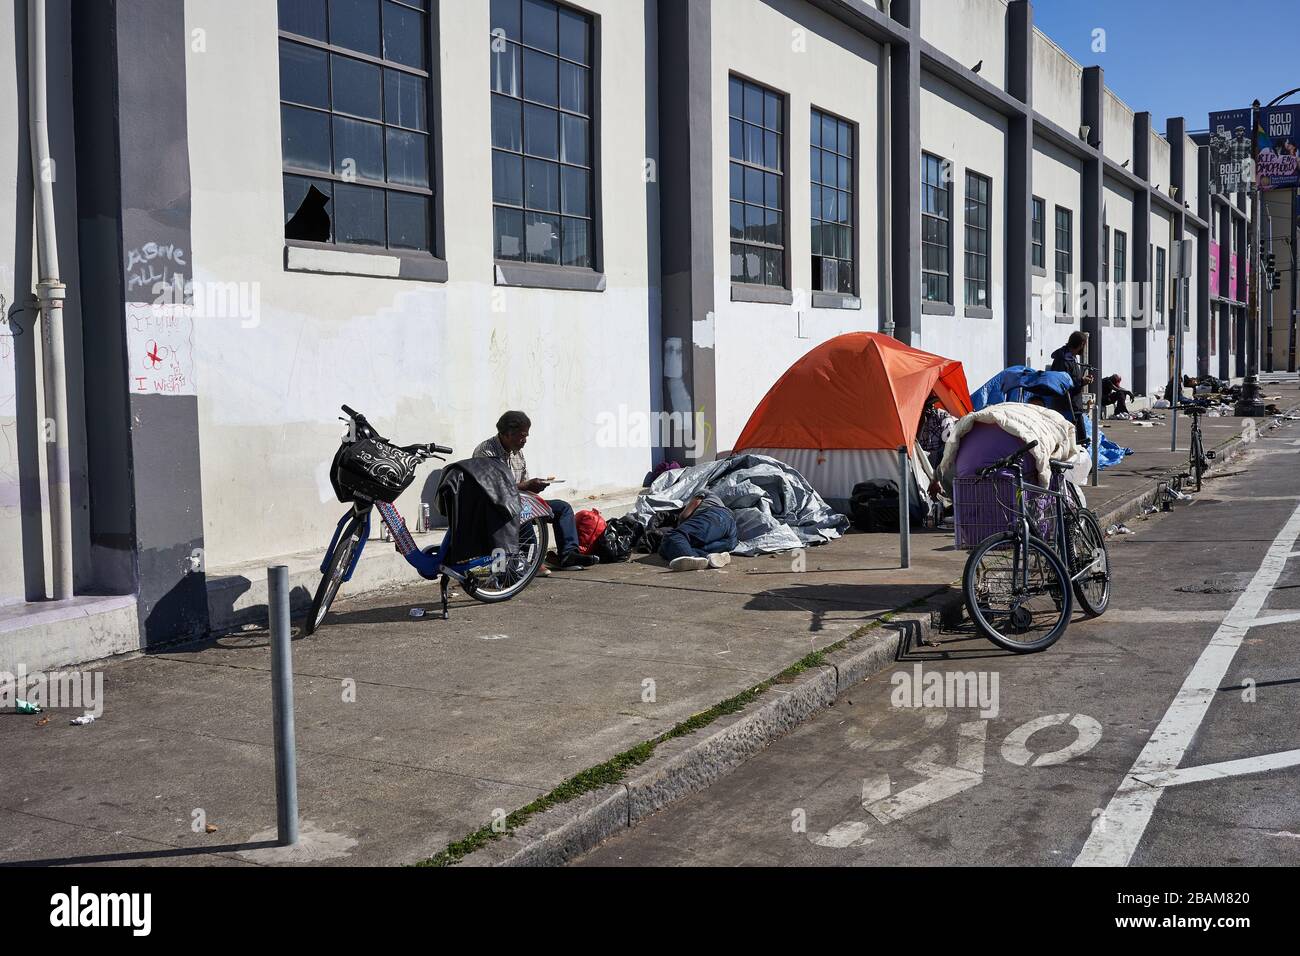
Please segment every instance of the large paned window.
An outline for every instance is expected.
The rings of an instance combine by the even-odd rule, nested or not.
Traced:
[[[854,127],[849,123],[813,108],[810,119],[810,149],[812,269],[813,288],[818,291],[851,294],[855,293],[854,218]]]
[[[732,282],[784,288],[786,284],[785,241],[784,128],[785,104],[783,95],[750,81],[732,75],[729,79],[729,127],[730,269]]]
[[[1070,294],[1073,269],[1072,246],[1072,211],[1063,207],[1055,206],[1055,235],[1054,268],[1056,289],[1056,312],[1060,315],[1070,315]]]
[[[1165,313],[1166,293],[1166,250],[1162,247],[1155,247],[1155,280],[1154,297],[1155,319],[1157,328],[1163,327]]]
[[[430,65],[428,0],[279,0],[280,97],[286,239],[433,252],[433,187],[430,124]]]
[[[922,153],[921,209],[922,217],[922,297],[924,301],[952,304],[951,259],[952,227],[951,221],[952,195],[950,167],[943,158],[927,153]]]
[[[1033,197],[1031,203],[1032,214],[1031,219],[1031,263],[1033,267],[1045,270],[1045,201],[1038,197]]]
[[[1115,290],[1115,323],[1119,326],[1127,325],[1128,318],[1126,293],[1128,253],[1127,244],[1127,235],[1123,232],[1116,229],[1115,234],[1113,275]]]
[[[491,119],[494,249],[496,259],[559,266],[595,269],[594,216],[593,81],[592,77],[593,21],[588,15],[547,0],[491,0]]]
[[[967,307],[986,308],[990,307],[989,292],[989,251],[991,179],[968,170],[965,179],[965,251],[964,302]]]

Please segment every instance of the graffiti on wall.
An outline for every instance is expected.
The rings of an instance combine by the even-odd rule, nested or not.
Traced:
[[[126,307],[128,366],[128,389],[133,394],[180,395],[195,395],[193,344],[193,315],[190,306],[169,304],[159,305],[128,303]]]
[[[161,243],[150,241],[130,250],[126,255],[125,274],[127,285],[127,300],[144,300],[152,301],[158,293],[156,287],[171,286],[177,277],[184,283],[188,268],[185,249],[174,243]]]

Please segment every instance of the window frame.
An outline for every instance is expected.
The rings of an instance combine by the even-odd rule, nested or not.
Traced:
[[[1073,275],[1073,210],[1058,204],[1054,206],[1054,281],[1057,286],[1055,308],[1057,317],[1072,319],[1074,315],[1070,309],[1070,291]],[[1065,228],[1063,234],[1061,219],[1063,213],[1065,220]],[[1065,238],[1064,246],[1062,242],[1062,234]],[[1064,260],[1065,269],[1060,268]]]
[[[1114,287],[1114,323],[1116,327],[1127,327],[1129,318],[1127,299],[1125,295],[1128,270],[1128,236],[1123,230],[1115,229],[1113,233],[1114,241],[1114,249],[1112,273],[1112,279]]]
[[[956,168],[951,161],[935,153],[922,150],[920,184],[922,193],[919,205],[921,220],[921,297],[923,313],[928,309],[933,313],[952,314],[954,304],[953,231],[953,182],[951,178],[936,185],[926,180],[927,160],[936,160],[941,171],[946,165],[949,170]],[[928,269],[925,264],[925,250],[927,245],[934,247],[936,243],[927,243],[925,236],[925,223],[927,218],[944,224],[945,272]],[[943,218],[935,214],[926,212],[925,193],[927,189],[941,190],[946,193],[947,217]],[[926,278],[927,274],[945,278],[947,287],[947,296],[941,299],[931,298],[927,295]]]
[[[535,262],[524,259],[501,259],[496,256],[496,208],[517,209],[526,214],[530,207],[499,204],[493,196],[489,203],[492,256],[496,285],[574,291],[605,292],[606,284],[603,236],[602,141],[602,18],[596,11],[562,0],[548,0],[560,10],[568,10],[585,18],[589,23],[589,89],[588,136],[589,208],[590,266],[581,266]],[[578,115],[557,104],[553,106],[524,98],[522,88],[516,96],[497,93],[488,79],[488,122],[490,128],[492,97],[505,96],[523,105],[533,103],[553,110],[560,115]],[[542,52],[564,62],[574,62],[556,52],[544,51],[524,43],[521,35],[519,40],[509,40],[520,48]],[[552,213],[557,218],[585,218],[567,214],[562,210]],[[562,172],[566,164],[558,158],[555,162]],[[489,190],[493,183],[493,172],[488,169]],[[497,151],[489,139],[488,150],[490,155]],[[539,157],[543,162],[552,162],[549,158]],[[489,21],[489,39],[493,27]],[[563,254],[563,238],[561,238],[561,258]]]
[[[726,202],[728,228],[726,234],[727,262],[732,301],[788,305],[793,303],[792,272],[791,175],[792,100],[789,93],[740,71],[730,70],[726,74],[726,117],[728,136],[726,179],[728,186]],[[733,200],[730,189],[731,171],[734,163],[742,169],[754,169],[764,175],[777,175],[779,207],[760,206],[777,211],[781,217],[781,245],[733,238],[730,231],[731,203],[740,202],[743,208],[752,205],[747,198]],[[777,156],[779,167],[770,167],[749,162],[742,157],[731,156],[730,139],[731,120],[738,119],[744,124],[753,125],[743,118],[743,91],[746,86],[756,87],[762,94],[773,94],[779,102],[781,111],[781,127],[778,131],[768,128],[764,119],[762,130],[775,133],[780,139]],[[734,246],[745,248],[779,251],[782,257],[781,284],[746,282],[735,278],[731,264]],[[730,91],[733,80],[742,84],[742,117],[732,117],[730,110]]]
[[[1163,247],[1156,245],[1155,250],[1155,269],[1156,286],[1154,292],[1154,304],[1156,328],[1164,328],[1165,309],[1167,300],[1166,293],[1167,252]]]
[[[812,142],[812,121],[814,114],[832,119],[848,126],[852,140],[852,153],[848,158],[850,167],[848,193],[850,208],[848,227],[849,231],[849,252],[847,261],[852,273],[849,292],[816,289],[819,278],[815,273],[811,276],[812,304],[814,308],[833,307],[860,308],[860,229],[858,208],[860,199],[859,190],[859,157],[861,138],[858,123],[831,111],[809,103],[809,125],[808,143],[810,160],[812,149],[825,150]],[[810,242],[809,263],[816,254],[811,251],[811,230],[819,223],[832,224],[813,214],[810,200]],[[809,196],[814,185],[821,185],[813,179],[811,167],[809,173]],[[842,263],[847,260],[825,256]]]
[[[324,242],[284,237],[286,270],[349,274],[441,282],[447,281],[443,176],[443,144],[442,87],[440,48],[440,0],[428,0],[428,10],[418,7],[413,0],[392,1],[424,16],[427,70],[383,58],[379,57],[280,28],[278,2],[276,6],[277,70],[279,70],[279,42],[286,41],[324,52],[327,57],[337,55],[379,67],[383,89],[383,70],[388,69],[423,78],[428,144],[429,190],[394,183],[363,180],[351,182],[331,170],[327,172],[288,165],[280,144],[280,170],[282,203],[285,175],[382,190],[385,196],[385,245],[330,241]],[[389,247],[387,196],[391,192],[429,197],[429,250]],[[277,72],[277,104],[350,119],[354,114],[316,107],[285,101]],[[404,129],[381,119],[359,118],[384,128]],[[397,260],[398,272],[375,264],[377,257],[380,261]],[[326,82],[332,86],[332,74],[327,66]],[[382,44],[382,13],[384,0],[379,0]],[[331,211],[331,231],[336,217]],[[385,164],[388,156],[385,136]]]
[[[1045,229],[1046,202],[1042,197],[1031,196],[1031,269],[1035,275],[1046,277],[1046,242]],[[1040,212],[1041,216],[1035,217],[1035,213]],[[1035,226],[1039,234],[1035,237]]]
[[[992,318],[991,292],[992,286],[991,252],[992,248],[993,178],[968,167],[964,170],[963,241],[963,303],[964,315],[971,317]],[[983,183],[988,195],[983,203],[985,226],[972,226],[969,220],[972,180]],[[984,279],[973,279],[969,270],[972,256],[984,261]],[[968,301],[971,290],[971,281],[978,283],[982,282],[985,294],[983,303]],[[972,251],[970,244],[972,229],[984,235],[984,252]]]

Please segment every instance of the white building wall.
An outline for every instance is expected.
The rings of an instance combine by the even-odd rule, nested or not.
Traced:
[[[436,441],[467,457],[506,408],[524,408],[534,420],[527,456],[533,473],[565,477],[564,494],[574,497],[637,485],[652,460],[649,447],[598,447],[601,413],[648,410],[659,394],[650,343],[658,337],[658,293],[648,265],[652,246],[643,169],[654,148],[647,140],[647,111],[654,113],[655,64],[646,62],[645,9],[619,0],[585,0],[581,5],[601,18],[600,159],[607,291],[598,294],[494,287],[489,142],[489,4],[441,3],[442,102],[431,118],[444,129],[443,188],[449,280],[446,284],[291,272],[284,269],[276,4],[186,0],[187,27],[206,30],[206,51],[189,53],[187,67],[195,281],[251,283],[260,293],[257,321],[200,319],[194,338],[199,407],[207,561],[217,567],[323,546],[341,510],[328,484],[328,468],[342,434],[338,407],[345,402],[365,413],[382,432],[397,442]],[[423,483],[418,480],[397,504],[413,518]]]
[[[30,158],[19,150],[19,138],[16,134],[0,136],[0,222],[10,225],[0,230],[0,604],[20,602],[25,599],[22,542],[17,407],[19,349],[23,346],[18,337],[33,326],[30,315],[13,314],[16,302],[30,293],[30,289],[17,287],[14,265],[20,251],[29,256],[31,249],[19,250],[16,235],[20,208],[18,190],[20,165],[30,168]],[[20,120],[20,97],[25,96],[25,84],[20,86],[16,69],[0,71],[0,130],[18,130]],[[0,62],[16,65],[19,39],[15,36],[14,16],[0,17]],[[29,198],[23,207],[29,223],[32,209]]]
[[[1057,46],[1044,34],[1035,29],[1033,48],[1033,103],[1036,110],[1066,130],[1076,132],[1080,124],[1082,96],[1082,67]]]
[[[1132,383],[1132,341],[1131,328],[1137,301],[1136,291],[1133,285],[1134,262],[1137,251],[1134,244],[1133,207],[1130,190],[1107,178],[1104,184],[1103,202],[1104,222],[1110,229],[1109,275],[1104,277],[1107,283],[1105,291],[1109,298],[1109,325],[1102,325],[1104,374],[1120,373],[1126,383]],[[1115,235],[1118,230],[1127,236],[1126,274],[1128,282],[1125,292],[1127,320],[1123,326],[1119,325],[1116,307],[1117,293],[1114,277],[1116,263],[1115,250]]]
[[[1004,367],[1005,347],[1006,118],[940,80],[924,74],[921,79],[921,149],[952,162],[952,278],[953,316],[923,314],[920,320],[921,336],[912,345],[963,362],[968,382],[974,389]],[[989,301],[993,318],[974,318],[964,304],[965,274],[965,178],[968,170],[991,178],[990,221]]]
[[[794,6],[749,0],[715,0],[713,7],[713,165],[715,292],[714,328],[718,450],[729,450],[761,398],[795,360],[822,342],[848,331],[879,330],[878,168],[878,106],[879,46],[817,10],[801,9],[798,21],[783,12]],[[732,302],[730,276],[728,81],[732,72],[787,96],[787,185],[788,249],[794,305]],[[811,308],[810,111],[814,106],[857,124],[857,214],[858,276],[861,310]]]
[[[1121,164],[1132,161],[1134,140],[1133,131],[1134,111],[1107,88],[1103,97],[1103,139],[1102,146],[1104,155],[1115,163]]]
[[[1030,348],[1030,364],[1045,369],[1050,363],[1050,354],[1064,343],[1070,333],[1080,327],[1079,312],[1072,304],[1070,316],[1057,316],[1051,291],[1055,281],[1055,207],[1059,205],[1072,211],[1073,282],[1077,290],[1081,267],[1081,215],[1080,204],[1082,184],[1081,164],[1078,160],[1050,143],[1038,142],[1033,148],[1033,194],[1045,200],[1045,219],[1044,244],[1046,276],[1033,278],[1034,294],[1040,297],[1045,316],[1037,321],[1042,322],[1042,333]]]
[[[1169,323],[1173,304],[1172,285],[1172,262],[1170,255],[1172,222],[1169,213],[1153,205],[1150,217],[1150,234],[1153,251],[1150,275],[1154,297],[1154,285],[1157,280],[1154,249],[1164,249],[1165,261],[1163,315],[1153,315],[1147,330],[1147,392],[1161,391],[1168,379],[1168,335],[1172,327]]]
[[[921,37],[969,68],[982,61],[980,77],[1000,88],[1005,88],[1006,70],[1006,27],[1007,3],[1003,0],[928,0],[921,5]]]

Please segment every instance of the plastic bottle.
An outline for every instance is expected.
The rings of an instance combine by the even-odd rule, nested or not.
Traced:
[[[26,700],[18,699],[16,703],[17,713],[22,714],[36,714],[42,711],[41,707]]]

